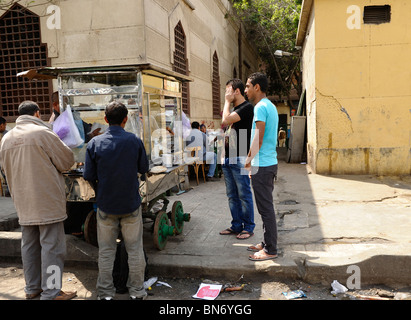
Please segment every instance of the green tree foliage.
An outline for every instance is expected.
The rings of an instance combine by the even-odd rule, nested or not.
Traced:
[[[269,94],[275,94],[289,98],[289,93],[292,86],[291,80],[294,79],[299,83],[299,56],[284,57],[281,59],[275,58],[274,53],[276,50],[280,50],[298,54],[295,45],[302,0],[230,0],[233,4],[235,10],[235,14],[240,18],[244,25],[247,38],[254,44],[262,60],[262,67],[271,81]],[[293,83],[299,93],[300,91],[299,85]]]

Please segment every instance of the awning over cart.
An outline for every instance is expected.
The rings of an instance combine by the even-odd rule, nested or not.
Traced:
[[[22,77],[27,78],[31,80],[42,80],[57,79],[59,75],[63,74],[80,73],[113,72],[136,71],[144,71],[145,73],[153,75],[153,76],[170,77],[170,80],[179,80],[183,82],[189,82],[193,81],[193,79],[185,75],[172,71],[166,69],[152,64],[140,64],[138,65],[112,66],[79,67],[64,68],[60,67],[47,67],[35,69],[32,69],[18,73],[16,77]]]

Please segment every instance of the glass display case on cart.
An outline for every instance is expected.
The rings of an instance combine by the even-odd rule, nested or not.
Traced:
[[[166,194],[171,189],[182,192],[188,185],[187,165],[184,161],[184,150],[182,116],[182,81],[191,81],[188,77],[147,64],[130,66],[77,68],[45,68],[24,72],[19,75],[31,78],[44,77],[57,78],[58,84],[60,114],[70,105],[73,116],[84,142],[79,146],[72,149],[75,155],[76,164],[70,172],[65,173],[67,197],[68,219],[67,228],[84,233],[85,240],[96,245],[95,194],[93,187],[82,178],[87,143],[93,135],[90,133],[102,133],[109,127],[104,118],[106,105],[113,101],[119,101],[128,108],[128,120],[124,130],[134,133],[143,141],[150,164],[150,172],[144,177],[140,177],[140,192],[142,199],[143,218],[149,222],[153,222],[153,238],[157,249],[164,249],[168,236],[181,233],[185,222],[189,221],[190,216],[184,212],[181,201],[174,202],[171,211],[167,212],[168,202]]]

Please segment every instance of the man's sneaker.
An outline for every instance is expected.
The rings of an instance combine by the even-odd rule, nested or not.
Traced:
[[[147,295],[146,295],[142,297],[130,296],[130,300],[145,300],[147,297]]]
[[[77,292],[64,292],[61,290],[59,294],[56,298],[53,299],[56,300],[70,300],[74,298],[75,296],[76,298]]]
[[[206,181],[218,181],[221,180],[215,177],[211,177],[207,176],[206,179]]]
[[[97,299],[98,300],[114,300],[113,297],[106,297],[102,298],[98,296]]]

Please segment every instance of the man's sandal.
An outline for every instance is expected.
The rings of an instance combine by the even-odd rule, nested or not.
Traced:
[[[234,231],[230,228],[228,228],[224,230],[219,233],[221,235],[236,235],[239,233]]]
[[[243,230],[244,231],[240,232],[237,236],[237,239],[241,240],[245,240],[248,239],[254,235],[254,233]]]
[[[249,260],[254,261],[263,261],[275,259],[279,256],[277,255],[271,255],[267,254],[264,250],[261,250],[249,256]]]

